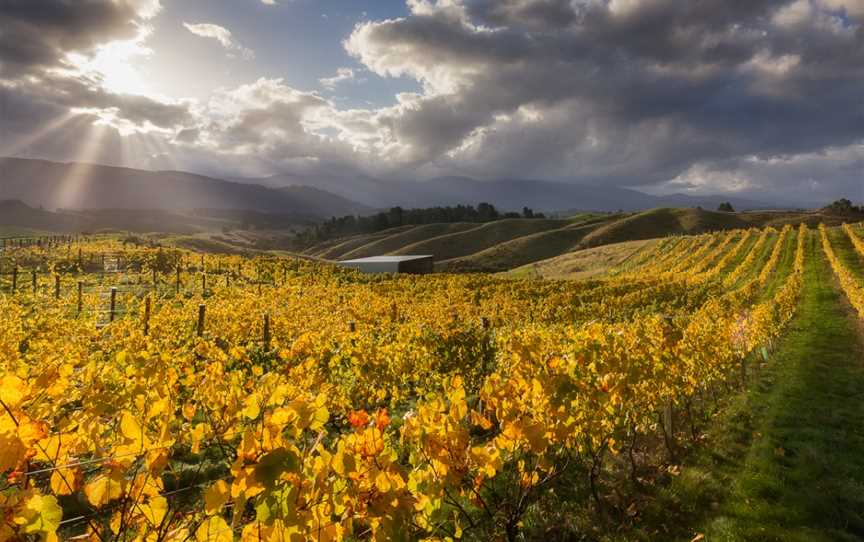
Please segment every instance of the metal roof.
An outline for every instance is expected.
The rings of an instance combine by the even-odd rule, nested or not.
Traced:
[[[393,256],[383,255],[381,256],[375,256],[341,261],[338,263],[394,263],[417,260],[420,259],[432,258],[434,255],[397,255]]]

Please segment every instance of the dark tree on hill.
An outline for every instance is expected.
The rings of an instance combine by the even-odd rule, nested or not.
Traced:
[[[823,209],[824,212],[837,215],[855,215],[864,214],[864,207],[853,205],[849,199],[843,198],[835,201]]]
[[[717,210],[723,212],[735,212],[734,208],[730,202],[724,202],[719,205]]]
[[[487,221],[494,220],[499,218],[499,213],[492,204],[487,203],[483,202],[478,204],[477,211],[481,222],[482,221]]]

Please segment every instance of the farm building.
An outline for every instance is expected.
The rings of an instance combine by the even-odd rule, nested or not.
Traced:
[[[357,269],[365,273],[399,273],[422,274],[431,273],[433,270],[433,255],[405,255],[403,256],[377,256],[355,259],[341,261],[337,263],[343,267]]]

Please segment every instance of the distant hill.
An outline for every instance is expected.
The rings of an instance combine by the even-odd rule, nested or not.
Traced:
[[[448,272],[478,271],[489,272],[499,272],[540,260],[553,257],[559,254],[572,250],[585,235],[597,227],[597,225],[587,225],[574,228],[561,228],[528,235],[495,245],[489,248],[467,256],[442,261],[436,264],[436,269]]]
[[[663,207],[635,213],[585,213],[564,219],[503,219],[479,224],[467,223],[446,223],[399,227],[370,234],[330,240],[307,249],[306,254],[330,260],[338,260],[385,254],[432,254],[435,258],[435,270],[445,272],[497,272],[518,269],[513,273],[557,277],[566,275],[589,276],[600,272],[602,267],[613,265],[647,242],[671,235],[689,235],[712,231],[806,223],[813,225],[822,222],[833,225],[841,223],[843,219],[815,211],[794,211],[718,212],[695,208],[673,208]]]
[[[567,219],[539,219],[511,218],[482,223],[454,222],[397,227],[371,234],[358,235],[323,242],[304,251],[307,255],[334,260],[341,260],[385,254],[434,254],[439,270],[456,272],[465,271],[501,271],[522,264],[547,258],[575,248],[581,239],[595,229],[620,217],[620,215],[587,214]]]
[[[110,209],[53,212],[31,207],[19,200],[0,200],[0,236],[30,235],[40,233],[93,232],[104,230],[126,231],[137,233],[162,232],[167,233],[192,234],[239,228],[244,222],[266,224],[282,215],[254,214],[247,216],[248,212],[232,214],[228,211],[199,211],[191,213],[183,213],[160,210]],[[293,219],[283,218],[282,227],[289,227]]]
[[[585,248],[627,241],[658,238],[673,234],[694,234],[711,231],[749,227],[751,224],[744,220],[737,213],[724,213],[692,208],[677,209],[673,208],[658,208],[632,215],[613,222],[595,230],[581,241],[580,248]]]
[[[561,219],[505,219],[483,224],[465,231],[438,236],[404,246],[392,252],[395,254],[431,254],[435,256],[436,261],[441,261],[473,254],[519,237],[566,226],[571,222]]]
[[[441,261],[435,265],[438,270],[450,272],[473,271],[497,272],[556,256],[576,249],[585,237],[609,222],[612,218],[605,218],[582,221],[562,227],[522,236],[498,244],[470,255]]]
[[[18,200],[0,200],[0,225],[4,230],[3,235],[19,235],[26,234],[28,229],[43,232],[70,232],[85,229],[93,225],[92,221],[73,215],[59,214],[33,208]]]
[[[274,189],[252,184],[237,183],[189,173],[173,171],[151,171],[78,163],[63,163],[17,158],[0,158],[0,199],[17,199],[31,206],[49,209],[125,209],[178,211],[199,208],[252,210],[293,215],[300,219],[317,218],[369,212],[369,207],[313,187],[294,187],[286,189]]]
[[[478,223],[457,222],[455,223],[444,223],[419,225],[406,231],[390,235],[378,240],[366,243],[359,247],[341,255],[340,259],[360,258],[389,253],[425,240],[478,228]]]
[[[658,240],[651,239],[647,240],[629,241],[563,253],[557,256],[518,267],[510,271],[509,275],[516,277],[528,277],[554,279],[586,279],[605,274],[610,269],[616,267],[644,251],[650,250]]]
[[[767,203],[748,199],[724,196],[694,196],[679,194],[656,196],[626,188],[524,179],[506,179],[482,181],[466,177],[441,177],[423,181],[388,181],[365,176],[340,176],[284,174],[265,178],[244,180],[268,186],[313,186],[371,206],[382,208],[391,206],[420,207],[466,203],[488,202],[505,211],[520,211],[524,205],[538,211],[632,211],[660,207],[702,207],[714,210],[722,201],[730,201],[735,208],[741,210],[767,208]]]

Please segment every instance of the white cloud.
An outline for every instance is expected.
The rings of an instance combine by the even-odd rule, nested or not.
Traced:
[[[338,84],[355,79],[355,72],[351,68],[343,67],[339,67],[335,76],[319,79],[319,83],[324,87],[330,90],[334,89]]]
[[[829,9],[845,11],[850,17],[859,18],[864,18],[864,0],[821,0],[822,3]]]
[[[244,59],[251,60],[255,56],[254,51],[243,46],[234,40],[232,33],[228,29],[218,25],[210,23],[204,23],[192,24],[184,22],[184,27],[192,33],[198,36],[217,40],[226,50],[239,53]]]

